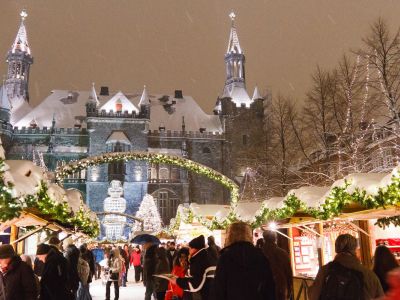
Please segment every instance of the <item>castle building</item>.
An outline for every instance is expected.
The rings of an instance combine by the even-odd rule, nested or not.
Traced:
[[[264,127],[264,102],[256,87],[252,99],[247,93],[245,75],[245,56],[240,44],[234,21],[236,15],[230,14],[232,24],[227,51],[225,55],[226,78],[222,93],[218,98],[213,114],[206,114],[191,96],[186,95],[180,90],[175,90],[172,95],[152,93],[145,86],[141,92],[112,91],[107,87],[102,87],[97,92],[94,83],[88,91],[54,90],[36,107],[29,106],[29,69],[34,59],[28,42],[25,21],[27,15],[24,11],[21,15],[21,24],[14,43],[7,55],[8,74],[0,92],[0,134],[6,150],[6,159],[30,159],[51,170],[70,161],[112,152],[143,151],[181,156],[208,166],[239,182],[243,176],[251,153],[265,150],[265,134],[260,134]],[[170,218],[175,216],[178,204],[195,202],[199,203],[228,204],[230,198],[229,191],[209,179],[172,165],[154,164],[142,161],[130,161],[104,164],[77,173],[65,179],[64,183],[67,188],[76,188],[82,191],[90,208],[97,212],[102,212],[111,181],[120,181],[123,189],[122,197],[126,200],[125,214],[134,215],[147,192],[154,197],[164,223],[168,225]]]

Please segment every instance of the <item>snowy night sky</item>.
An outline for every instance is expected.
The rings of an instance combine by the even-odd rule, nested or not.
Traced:
[[[0,57],[4,58],[0,65],[0,74],[6,74],[5,57],[15,38],[20,22],[19,12],[26,7],[28,14],[26,24],[30,45],[34,59],[30,75],[30,91],[31,101],[34,106],[45,98],[53,89],[89,90],[93,81],[98,89],[103,85],[109,86],[111,91],[141,92],[144,84],[148,87],[149,93],[172,94],[175,89],[182,89],[184,94],[193,96],[206,112],[210,113],[223,87],[225,78],[224,56],[228,41],[230,26],[229,14],[233,9],[237,15],[236,24],[241,45],[246,55],[246,75],[248,92],[251,96],[256,83],[263,92],[267,87],[275,93],[296,96],[300,102],[310,83],[310,76],[317,64],[327,68],[334,67],[344,52],[361,46],[361,39],[368,33],[369,25],[381,15],[395,30],[400,24],[400,1],[333,0],[329,1],[321,0],[229,1],[193,0],[189,1],[87,0],[74,1],[46,0],[16,1],[0,0]]]

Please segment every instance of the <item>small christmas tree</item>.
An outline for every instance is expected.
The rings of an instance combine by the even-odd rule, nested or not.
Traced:
[[[136,217],[144,220],[143,229],[145,231],[156,232],[162,229],[162,222],[156,205],[154,199],[151,195],[147,194],[144,197],[136,214]],[[135,224],[135,231],[142,231],[141,223],[136,221]]]

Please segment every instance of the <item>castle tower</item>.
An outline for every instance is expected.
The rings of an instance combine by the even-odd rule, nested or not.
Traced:
[[[240,44],[235,24],[235,14],[232,12],[229,16],[231,20],[231,27],[227,51],[224,58],[226,66],[226,79],[222,95],[218,99],[214,109],[214,113],[219,115],[223,124],[226,140],[225,153],[226,161],[223,172],[233,179],[240,183],[247,168],[256,166],[262,159],[258,153],[263,155],[266,143],[265,136],[263,132],[264,124],[264,109],[263,100],[256,86],[252,99],[249,95],[246,89],[245,72],[245,56]]]
[[[28,90],[29,86],[29,74],[30,66],[33,62],[33,58],[31,54],[31,50],[28,42],[27,33],[24,22],[27,16],[25,9],[20,13],[21,19],[21,23],[14,42],[10,50],[8,51],[7,56],[8,69],[6,82],[7,92],[9,98],[12,104],[13,98],[23,98],[27,102],[29,102],[29,94]]]

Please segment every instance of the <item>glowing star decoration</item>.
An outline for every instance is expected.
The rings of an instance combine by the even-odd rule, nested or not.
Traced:
[[[232,11],[229,15],[230,19],[231,17],[232,23],[233,23],[235,19],[236,16],[234,12]]]
[[[151,232],[159,232],[162,228],[162,222],[156,205],[154,199],[150,194],[146,194],[143,199],[140,205],[138,212],[136,213],[136,217],[143,220],[143,230]],[[142,229],[140,223],[136,221],[135,226],[135,231],[139,231]]]
[[[22,21],[24,21],[27,17],[28,15],[25,9],[23,10],[22,10],[20,14]]]

